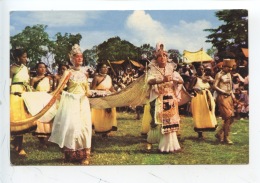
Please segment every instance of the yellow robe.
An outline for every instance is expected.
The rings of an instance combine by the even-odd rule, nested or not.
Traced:
[[[144,107],[144,111],[142,119],[141,134],[143,135],[147,135],[148,131],[149,133],[150,127],[150,122],[152,121],[152,117],[150,111],[150,105],[148,102]]]
[[[11,82],[10,93],[11,91],[10,98],[10,121],[16,121],[22,119],[26,119],[32,116],[28,113],[22,97],[18,96],[19,95],[14,95],[15,92],[19,92],[22,93],[29,90],[29,79],[28,68],[22,64],[19,68],[15,69],[13,68],[17,66],[11,66],[14,67],[10,69],[15,70],[15,72]],[[30,122],[28,123],[11,123],[10,126],[11,134],[14,135],[22,135],[22,134],[30,131],[35,129],[36,127],[36,122]]]
[[[96,133],[106,133],[117,129],[116,109],[115,107],[114,108],[104,109],[96,109],[92,108],[91,113],[92,118],[92,122],[94,129]],[[105,90],[111,88],[112,84],[112,82],[111,77],[107,75],[104,81],[103,81],[94,89],[97,90]]]
[[[215,130],[217,126],[217,121],[215,115],[215,103],[211,93],[208,89],[210,88],[210,84],[202,82],[202,78],[197,78],[197,81],[194,87],[197,87],[202,88],[202,93],[197,93],[197,95],[191,99],[191,107],[194,125],[194,130],[197,131],[215,131]]]

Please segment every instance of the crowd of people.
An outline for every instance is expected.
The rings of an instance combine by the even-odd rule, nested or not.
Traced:
[[[153,58],[137,69],[128,68],[124,71],[120,70],[118,75],[110,75],[109,66],[103,63],[98,64],[95,72],[90,73],[83,65],[83,55],[79,45],[74,45],[70,53],[71,57],[71,66],[65,64],[59,66],[57,75],[48,75],[46,63],[41,62],[37,63],[35,76],[30,76],[27,66],[27,52],[22,49],[15,50],[14,55],[17,61],[10,67],[10,122],[12,139],[11,144],[19,156],[27,156],[23,144],[23,134],[32,132],[39,140],[41,148],[47,148],[47,141],[57,144],[63,149],[65,161],[72,162],[76,161],[88,166],[90,162],[92,132],[107,137],[117,130],[117,112],[131,110],[136,112],[136,119],[141,119],[142,112],[142,129],[141,133],[147,135],[147,150],[152,150],[153,144],[158,143],[158,150],[163,153],[182,151],[178,139],[178,134],[180,127],[180,109],[179,102],[182,98],[181,91],[185,90],[192,99],[184,105],[184,115],[192,114],[194,125],[194,130],[198,135],[198,139],[204,139],[203,132],[208,131],[217,131],[215,136],[220,143],[233,144],[230,135],[231,126],[235,118],[248,118],[249,110],[249,80],[247,62],[240,64],[233,58],[225,58],[220,62],[214,65],[206,65],[202,63],[188,64],[181,65],[170,60],[163,44],[159,43],[156,48]],[[147,74],[147,84],[150,85],[149,100],[145,105],[137,106],[116,107],[103,109],[95,109],[90,107],[89,97],[93,97],[95,91],[108,95],[112,93],[121,91],[143,74]],[[27,103],[22,95],[27,92],[36,92],[51,96],[52,100],[36,115],[32,115],[27,108]],[[223,121],[222,125],[218,128],[217,119],[219,115]],[[53,105],[56,110],[49,110]],[[43,117],[47,115],[52,117]]]

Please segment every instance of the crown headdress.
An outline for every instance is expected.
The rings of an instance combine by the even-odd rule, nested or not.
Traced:
[[[71,52],[69,53],[72,55],[73,55],[77,54],[82,53],[80,46],[77,44],[75,44],[72,48]]]

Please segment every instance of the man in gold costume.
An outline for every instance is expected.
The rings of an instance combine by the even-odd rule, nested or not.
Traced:
[[[234,143],[230,140],[230,132],[231,124],[233,123],[234,119],[233,120],[234,113],[234,109],[233,102],[237,102],[236,101],[235,97],[232,91],[232,78],[231,73],[232,69],[236,66],[236,63],[234,59],[224,59],[223,62],[222,70],[216,74],[215,79],[214,87],[217,92],[217,96],[216,100],[219,110],[221,116],[224,121],[224,122],[221,128],[215,136],[221,142],[222,142],[226,143],[230,145]]]

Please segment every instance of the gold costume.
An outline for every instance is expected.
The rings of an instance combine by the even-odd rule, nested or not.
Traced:
[[[116,109],[114,106],[113,108],[103,109],[96,109],[92,108],[91,113],[92,119],[92,123],[94,127],[95,132],[98,133],[106,133],[117,129]],[[97,90],[105,90],[111,88],[112,84],[112,81],[110,76],[106,75],[106,78],[94,89]]]
[[[194,130],[198,132],[199,131],[215,131],[216,127],[217,127],[217,123],[215,115],[215,103],[211,93],[209,90],[210,86],[209,83],[204,83],[201,78],[197,77],[197,81],[194,87],[199,88],[201,88],[201,93],[197,93],[196,96],[193,97],[191,101],[191,107],[194,125],[195,125]]]
[[[11,90],[10,99],[10,117],[11,125],[10,123],[11,133],[13,135],[19,135],[30,131],[35,129],[36,127],[36,123],[35,121],[25,122],[20,122],[20,120],[26,119],[30,117],[32,117],[31,116],[27,110],[23,100],[21,96],[16,94],[21,93],[22,93],[30,90],[29,83],[29,79],[28,68],[22,64],[21,66],[14,65],[10,67],[14,75],[12,78],[10,92]]]

